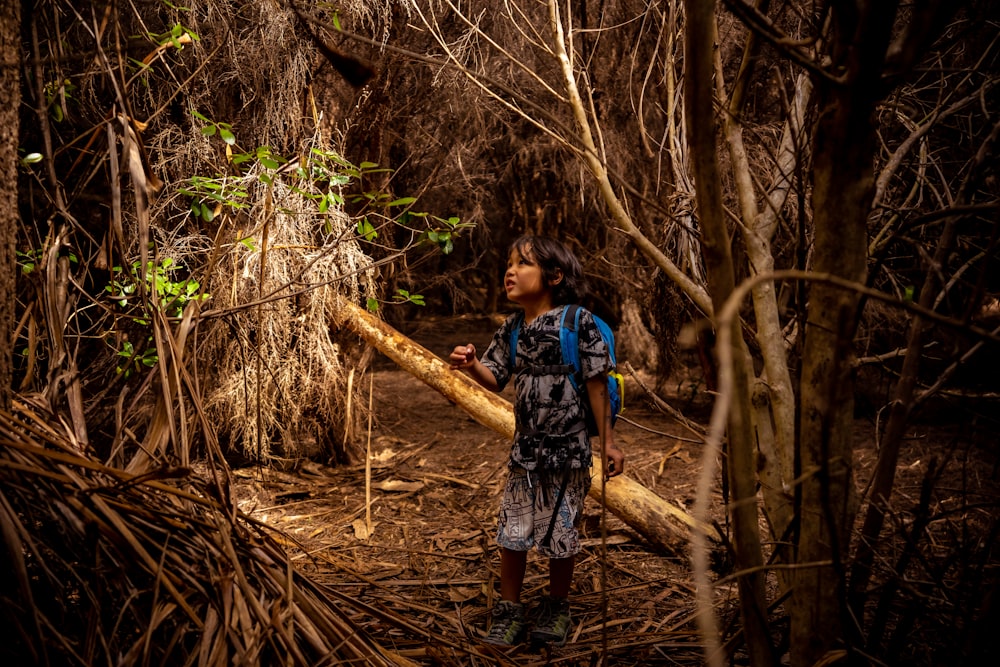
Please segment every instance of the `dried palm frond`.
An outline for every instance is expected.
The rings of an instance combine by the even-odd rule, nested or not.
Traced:
[[[64,436],[31,411],[23,408],[17,416],[0,412],[0,562],[7,573],[0,588],[0,624],[7,639],[0,646],[4,664],[98,665],[103,664],[249,665],[406,664],[406,660],[372,643],[351,619],[350,598],[339,599],[293,569],[284,552],[264,525],[246,518],[227,501],[228,491],[211,469],[199,474],[190,468],[166,467],[138,476],[99,463],[80,454]]]
[[[319,213],[303,193],[311,185],[303,182],[288,184],[279,178],[252,197],[248,218],[259,223],[243,232],[254,244],[253,250],[238,242],[225,246],[206,284],[215,308],[226,312],[226,326],[207,330],[199,355],[214,380],[205,390],[205,404],[218,426],[234,442],[242,443],[244,453],[253,460],[265,461],[274,456],[302,456],[307,443],[329,444],[331,427],[345,422],[346,376],[343,338],[329,327],[334,298],[358,299],[365,283],[368,297],[374,284],[373,261],[364,254],[355,238],[353,221],[339,209]],[[263,189],[252,170],[242,181],[249,192]]]

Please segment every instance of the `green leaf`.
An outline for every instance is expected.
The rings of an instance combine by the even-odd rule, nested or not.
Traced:
[[[221,137],[226,144],[230,145],[234,145],[236,141],[235,135],[229,130],[221,126],[220,125],[219,132]]]
[[[418,200],[414,197],[403,197],[392,201],[385,205],[389,207],[396,206],[403,206],[408,205]]]
[[[261,163],[266,169],[276,170],[280,167],[279,163],[275,160],[269,157],[263,157],[259,159]]]
[[[377,300],[373,298],[368,298],[366,305],[368,311],[373,313],[378,311],[379,305]]]
[[[423,306],[425,305],[424,296],[419,294],[412,294],[408,291],[404,289],[398,289],[395,298],[398,303],[413,303],[414,305]]]
[[[377,232],[367,218],[364,218],[357,223],[357,233],[367,241],[372,241],[378,236]]]

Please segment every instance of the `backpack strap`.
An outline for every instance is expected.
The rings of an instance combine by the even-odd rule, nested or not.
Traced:
[[[527,367],[524,371],[533,376],[558,375],[568,375],[572,376],[575,372],[575,368],[567,364],[561,365],[540,365]]]
[[[578,377],[581,372],[579,354],[579,323],[581,309],[579,305],[571,304],[566,306],[561,317],[560,330],[560,342],[563,362],[570,370],[570,381],[574,388],[579,390],[579,382]]]
[[[518,313],[514,321],[510,337],[510,366],[513,372],[516,368],[516,354],[517,344],[521,327],[523,323],[523,313]]]
[[[578,378],[580,371],[579,348],[579,324],[581,309],[579,305],[572,304],[565,307],[560,318],[560,343],[563,365],[543,365],[531,366],[523,370],[534,376],[549,375],[569,375],[572,386],[578,390],[579,386]],[[510,366],[513,371],[517,371],[516,353],[520,330],[523,324],[523,313],[519,313],[514,321],[510,337]]]

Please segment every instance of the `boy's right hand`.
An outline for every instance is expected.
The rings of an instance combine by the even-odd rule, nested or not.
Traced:
[[[475,364],[477,360],[475,345],[469,344],[455,347],[449,357],[451,362],[450,367],[452,370],[465,369]]]

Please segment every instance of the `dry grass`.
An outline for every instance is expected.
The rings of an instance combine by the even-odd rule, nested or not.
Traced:
[[[116,244],[109,246],[110,262],[128,267],[146,251],[147,238],[153,261],[169,258],[201,283],[206,300],[189,339],[195,354],[171,349],[172,323],[154,322],[157,359],[190,382],[168,381],[166,374],[131,397],[123,414],[115,415],[117,433],[136,433],[134,440],[149,442],[150,414],[162,416],[156,427],[166,433],[182,461],[196,443],[182,438],[186,425],[164,427],[175,419],[192,422],[181,410],[203,410],[215,433],[205,434],[256,460],[314,455],[349,458],[345,435],[350,433],[347,384],[349,355],[326,321],[331,293],[349,297],[373,296],[376,288],[371,261],[361,250],[347,215],[333,209],[322,214],[304,192],[317,195],[325,184],[296,178],[291,170],[268,185],[259,180],[266,170],[252,159],[237,169],[232,154],[254,154],[260,147],[303,164],[312,148],[336,153],[336,140],[320,132],[322,112],[311,104],[310,81],[320,61],[315,44],[304,34],[292,9],[279,3],[242,3],[236,12],[229,2],[202,2],[183,12],[166,7],[135,7],[113,16],[108,32],[93,34],[79,12],[69,34],[82,43],[100,42],[109,60],[80,77],[78,94],[87,113],[98,119],[106,104],[108,80],[116,75],[110,37],[129,35],[161,35],[172,26],[184,26],[183,49],[153,47],[162,37],[141,40],[150,69],[134,72],[124,89],[134,130],[144,143],[142,184],[132,174],[131,185],[141,190],[147,176],[164,184],[147,209],[115,179],[112,194],[122,203]],[[241,208],[221,206],[210,223],[191,215],[190,178],[196,176],[222,183]],[[108,326],[119,349],[125,338],[144,342],[148,332],[119,320]],[[207,124],[192,112],[231,127],[236,139],[231,146],[201,131]],[[372,24],[380,19],[367,6],[362,17]]]
[[[206,405],[222,431],[241,444],[247,456],[264,461],[273,455],[295,457],[306,443],[331,440],[330,426],[345,423],[348,356],[328,324],[333,295],[341,294],[355,301],[361,292],[361,278],[367,278],[368,296],[372,287],[372,262],[361,250],[353,235],[353,222],[341,212],[317,213],[311,203],[278,180],[273,189],[254,186],[256,174],[246,176],[247,189],[254,193],[248,219],[260,222],[253,228],[241,231],[239,236],[253,239],[253,250],[233,238],[223,246],[208,286],[214,308],[225,312],[225,326],[212,327],[199,356],[211,366],[212,384],[206,387]]]
[[[0,412],[0,523],[6,548],[3,553],[7,574],[2,588],[4,637],[0,650],[6,664],[98,665],[103,664],[250,665],[407,664],[367,639],[350,617],[365,606],[308,579],[293,567],[270,529],[238,512],[230,501],[226,471],[212,469],[160,468],[136,477],[79,455],[68,438],[51,428],[46,420],[23,407],[17,416]]]

